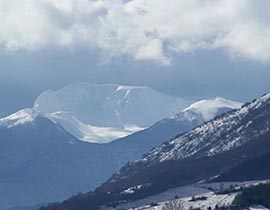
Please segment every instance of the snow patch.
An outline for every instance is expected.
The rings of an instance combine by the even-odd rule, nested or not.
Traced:
[[[32,109],[24,109],[4,118],[0,119],[0,124],[1,126],[5,126],[9,128],[16,127],[14,126],[22,125],[27,123],[32,122],[36,119],[36,117],[40,115],[40,114]]]
[[[57,124],[60,124],[65,130],[73,135],[77,138],[83,141],[95,143],[108,143],[116,139],[118,139],[131,134],[140,130],[145,129],[134,125],[129,124],[122,128],[104,127],[91,125],[82,123],[76,118],[68,113],[69,112],[59,111],[61,112],[56,112],[45,115],[48,118]]]
[[[226,109],[224,108],[231,109],[235,109],[240,108],[242,104],[238,102],[230,100],[225,99],[220,97],[216,97],[215,99],[206,100],[202,100],[195,103],[194,103],[182,111],[187,112],[193,112],[201,114],[205,121],[207,121],[215,117],[220,109]]]
[[[255,185],[262,183],[268,183],[270,180],[256,180],[258,181],[235,182],[223,182],[195,184],[174,188],[153,196],[150,196],[140,200],[130,202],[123,204],[118,205],[115,209],[142,210],[162,210],[165,204],[169,202],[176,202],[181,204],[183,210],[187,210],[191,208],[195,209],[197,208],[204,209],[208,209],[209,206],[214,210],[216,205],[220,207],[230,205],[233,201],[236,195],[240,192],[240,189]],[[233,192],[225,194],[221,194],[217,193],[220,188],[224,190],[232,189],[230,188],[239,189],[239,192]],[[113,208],[105,207],[101,210],[111,210]],[[150,206],[151,202],[157,204],[156,206]],[[193,197],[196,200],[192,200]]]

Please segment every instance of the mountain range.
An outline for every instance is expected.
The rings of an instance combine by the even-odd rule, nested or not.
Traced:
[[[142,198],[162,192],[171,188],[203,181],[239,181],[259,179],[266,179],[270,177],[270,168],[268,163],[270,156],[270,93],[262,96],[262,97],[244,105],[238,109],[230,111],[200,125],[188,132],[181,134],[174,138],[163,143],[141,157],[128,163],[117,172],[107,181],[94,191],[86,194],[75,196],[58,205],[52,206],[44,209],[63,210],[95,209],[104,205],[115,206],[119,204]]]
[[[99,144],[81,140],[75,137],[72,132],[69,132],[60,120],[56,121],[56,117],[52,119],[51,116],[55,114],[65,120],[72,116],[67,110],[48,113],[39,111],[37,107],[37,99],[34,108],[26,109],[20,111],[0,120],[0,195],[0,207],[5,209],[14,206],[18,206],[31,205],[62,200],[70,196],[79,192],[86,192],[94,189],[107,179],[129,161],[136,159],[151,149],[167,140],[175,137],[175,135],[185,132],[213,117],[232,109],[239,108],[242,104],[218,97],[213,99],[199,101],[189,106],[174,116],[161,120],[146,129],[132,134],[109,143]],[[148,115],[138,115],[143,119]],[[75,122],[73,126],[78,126]],[[98,125],[101,127],[107,125]]]
[[[166,95],[155,90],[149,87],[139,86],[126,86],[111,84],[96,85],[96,84],[77,82],[56,91],[48,90],[42,93],[36,100],[34,104],[34,109],[53,121],[61,125],[66,130],[77,138],[86,141],[97,143],[107,143],[116,139],[126,136],[150,126],[159,120],[166,117],[171,116],[179,112],[191,102],[187,100]]]

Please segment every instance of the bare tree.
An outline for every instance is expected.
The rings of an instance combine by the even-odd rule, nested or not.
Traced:
[[[183,207],[183,201],[175,199],[176,200],[173,200],[166,202],[162,208],[162,210],[181,210],[185,209]]]

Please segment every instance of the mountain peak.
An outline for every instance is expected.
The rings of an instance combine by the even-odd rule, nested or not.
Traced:
[[[0,119],[0,125],[5,126],[9,128],[16,126],[25,124],[31,122],[33,122],[39,115],[40,117],[40,113],[32,109],[24,109],[15,113],[4,118]]]
[[[76,128],[76,133],[72,133],[75,137],[82,136],[80,139],[88,139],[91,141],[91,134],[94,128],[101,127],[108,131],[112,129],[122,137],[134,131],[126,130],[126,125],[133,125],[137,128],[145,128],[150,126],[159,120],[170,116],[177,113],[187,106],[188,101],[161,93],[149,87],[143,86],[130,86],[114,84],[95,84],[83,82],[76,82],[55,91],[49,90],[42,93],[36,100],[34,105],[34,109],[37,110],[45,116],[55,113],[65,112],[79,121],[83,128],[80,133]],[[63,121],[63,114],[60,118],[53,118],[66,129],[71,130],[70,120]],[[115,140],[114,135],[110,136],[105,140],[108,141]],[[57,120],[61,118],[61,123]],[[100,141],[104,141],[103,136]],[[67,126],[67,122],[69,122],[68,128]]]
[[[200,114],[205,122],[215,117],[216,116],[232,109],[236,109],[241,107],[242,104],[238,102],[230,100],[221,97],[217,97],[213,99],[207,99],[201,100],[192,104],[188,107],[183,110],[183,112],[187,113],[191,113]]]

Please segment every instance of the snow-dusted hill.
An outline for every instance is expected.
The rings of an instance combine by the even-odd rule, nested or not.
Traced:
[[[270,102],[270,94],[268,94],[238,110],[234,111],[200,126],[185,134],[177,138],[163,144],[150,152],[144,157],[136,162],[149,162],[146,164],[157,162],[155,161],[161,162],[171,160],[175,160],[184,159],[192,156],[197,158],[202,157],[208,157],[220,154],[237,148],[255,138],[262,136],[270,130],[270,119],[264,119],[270,112],[269,108]],[[254,124],[259,122],[262,117],[264,120],[259,127],[255,127]],[[170,150],[167,150],[169,146]]]
[[[187,106],[188,101],[163,94],[148,87],[132,86],[125,86],[109,84],[101,85],[96,85],[88,83],[74,83],[63,88],[57,91],[47,90],[40,95],[35,102],[34,109],[45,115],[51,120],[60,124],[74,136],[85,141],[104,143],[123,137],[147,127],[159,120],[177,113]]]
[[[138,159],[122,168],[119,172],[114,175],[110,181],[112,183],[134,174],[134,170],[138,171],[170,161],[179,161],[193,159],[200,159],[213,157],[240,148],[248,143],[260,138],[269,133],[270,129],[270,93],[269,93],[256,100],[251,103],[245,105],[241,108],[227,113],[199,126],[188,132],[162,144],[143,156],[142,158]],[[192,105],[186,110],[190,110],[190,107],[195,107]]]
[[[254,180],[256,181],[234,182],[229,182],[197,183],[193,184],[170,189],[166,191],[153,196],[147,197],[143,199],[121,204],[115,208],[111,207],[104,207],[100,210],[119,210],[123,209],[132,210],[174,210],[178,207],[183,210],[194,209],[207,209],[210,207],[215,210],[216,206],[220,207],[224,206],[227,207],[231,205],[234,199],[237,194],[241,193],[242,189],[250,187],[255,185],[269,183],[269,180]],[[224,193],[220,193],[221,187],[223,192]]]
[[[178,135],[190,130],[195,127],[217,116],[233,109],[240,108],[242,104],[238,102],[228,100],[223,98],[218,97],[213,99],[207,99],[201,100],[191,105],[183,110],[179,113],[168,118],[163,119],[157,122],[153,125],[146,129],[110,143],[115,146],[123,148],[125,150],[129,151],[133,151],[133,154],[138,154],[135,156],[139,157],[140,154],[147,152],[154,147],[168,140],[173,138]]]

